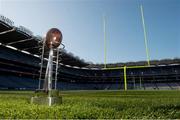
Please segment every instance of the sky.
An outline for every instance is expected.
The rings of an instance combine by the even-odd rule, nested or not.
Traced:
[[[65,44],[67,52],[70,52],[86,61],[96,63],[104,63],[104,44],[103,21],[103,14],[106,18],[106,25],[107,63],[139,61],[146,60],[146,55],[143,30],[140,9],[140,5],[143,5],[145,22],[147,34],[147,38],[150,58],[151,60],[158,59],[175,58],[180,57],[180,0],[0,0],[0,14],[5,16],[15,22],[15,26],[23,26],[31,30],[36,35],[44,36],[49,29],[55,27],[61,30],[63,35],[63,44]]]

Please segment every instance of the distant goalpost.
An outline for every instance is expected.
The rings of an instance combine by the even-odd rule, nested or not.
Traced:
[[[126,73],[127,69],[136,68],[146,68],[151,66],[150,63],[150,59],[148,46],[147,37],[146,27],[145,23],[144,14],[143,6],[141,4],[140,6],[140,10],[141,14],[142,24],[144,36],[144,41],[146,52],[147,65],[141,66],[131,66],[117,67],[107,68],[107,59],[106,61],[107,57],[107,51],[106,36],[106,18],[104,14],[103,17],[103,25],[104,41],[104,68],[102,69],[107,70],[111,70],[116,69],[123,70],[124,74],[123,73],[124,79],[124,90],[127,91],[127,75]]]

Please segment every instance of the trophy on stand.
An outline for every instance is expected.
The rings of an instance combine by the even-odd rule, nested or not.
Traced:
[[[57,71],[59,64],[58,66],[59,50],[60,49],[59,46],[61,45],[62,39],[62,35],[61,31],[56,28],[53,28],[48,31],[44,40],[43,41],[42,53],[41,60],[40,78],[39,81],[39,88],[36,90],[35,95],[35,96],[31,98],[31,103],[40,104],[46,104],[50,106],[54,104],[58,104],[62,103],[62,98],[60,95],[58,90],[56,90],[57,86]],[[46,69],[45,74],[42,74],[43,69],[44,65],[44,58],[45,48],[47,52],[48,50],[48,59],[46,62]],[[56,51],[56,61],[53,60],[54,56],[54,51]],[[54,70],[53,65],[55,61],[56,65],[56,67]],[[42,75],[44,75],[44,80],[41,79]],[[53,82],[54,78],[55,78],[54,85],[53,87]],[[41,87],[41,83],[43,83],[42,89]],[[54,76],[55,74],[55,77],[53,77]]]

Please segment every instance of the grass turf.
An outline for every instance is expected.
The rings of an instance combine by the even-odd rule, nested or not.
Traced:
[[[10,119],[24,119],[22,118],[31,119],[48,119],[46,118],[53,119],[59,119],[57,118],[64,119],[62,118],[68,119],[72,119],[70,118],[77,119],[87,118],[94,119],[111,119],[115,118],[120,119],[118,118],[127,119],[127,118],[134,119],[147,119],[145,118],[157,119],[161,118],[166,119],[180,119],[180,91],[121,91],[65,91],[61,92],[63,99],[63,104],[57,106],[53,106],[49,107],[44,105],[36,105],[30,104],[30,99],[32,95],[33,97],[33,92],[19,91],[0,91],[0,118],[3,119],[5,118]]]

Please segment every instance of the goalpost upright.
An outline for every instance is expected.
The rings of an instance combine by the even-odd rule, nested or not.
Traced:
[[[104,68],[107,68],[106,62],[108,61],[106,61],[107,57],[107,51],[106,38],[106,17],[104,13],[103,16],[103,26],[104,40]]]
[[[144,6],[140,5],[141,13],[142,22],[144,35],[144,39],[146,51],[147,61],[149,67],[150,65],[150,59],[148,46],[147,37],[146,27],[144,17],[144,12],[143,7]]]

